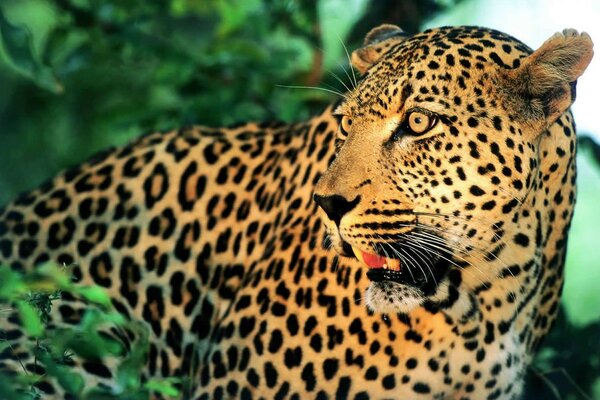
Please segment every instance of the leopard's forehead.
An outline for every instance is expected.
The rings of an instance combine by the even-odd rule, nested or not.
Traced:
[[[434,100],[430,95],[451,100],[454,96],[468,97],[470,92],[476,91],[476,86],[482,86],[482,80],[494,75],[498,70],[516,68],[521,64],[521,60],[532,52],[531,48],[509,35],[492,29],[470,26],[444,27],[426,30],[392,46],[364,75],[356,90],[350,95],[343,107],[353,110],[352,114],[360,115],[366,110],[380,109],[385,104],[384,110],[378,110],[384,114],[402,105],[403,101],[415,90],[420,90],[420,100]],[[392,99],[392,104],[387,103]]]

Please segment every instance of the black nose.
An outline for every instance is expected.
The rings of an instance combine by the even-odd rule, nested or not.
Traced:
[[[325,212],[329,218],[333,221],[339,226],[340,221],[343,216],[352,209],[358,204],[360,200],[360,196],[357,196],[353,201],[348,201],[343,197],[338,195],[326,196],[321,196],[316,194],[312,197],[317,203]]]

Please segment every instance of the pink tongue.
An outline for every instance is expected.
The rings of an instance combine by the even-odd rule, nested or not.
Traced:
[[[364,252],[362,252],[362,256],[365,263],[371,268],[382,268],[386,262],[386,258],[381,256]]]

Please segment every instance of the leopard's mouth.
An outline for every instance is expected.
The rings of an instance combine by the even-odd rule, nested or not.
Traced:
[[[421,249],[416,251],[406,247],[402,247],[402,252],[395,253],[404,256],[397,258],[391,258],[387,255],[385,256],[365,251],[355,246],[347,245],[351,248],[354,255],[368,270],[366,274],[369,279],[373,282],[383,282],[388,281],[419,288],[425,292],[429,292],[434,291],[438,284],[449,269],[452,262],[449,254],[442,254],[438,251],[434,252]]]
[[[368,252],[366,252],[352,245],[352,251],[355,257],[364,265],[368,268],[367,276],[371,281],[378,282],[387,280],[391,281],[395,281],[399,283],[405,281],[404,273],[406,272],[401,263],[400,259],[391,258]]]

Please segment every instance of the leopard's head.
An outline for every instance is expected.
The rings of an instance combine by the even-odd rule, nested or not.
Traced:
[[[553,36],[534,52],[516,39],[496,31],[474,27],[440,28],[410,36],[394,25],[383,25],[371,31],[366,37],[364,47],[352,53],[352,63],[363,77],[334,112],[339,122],[336,157],[316,186],[314,198],[321,207],[334,248],[341,254],[361,261],[371,282],[367,291],[367,305],[377,311],[390,312],[408,311],[419,305],[440,305],[457,298],[461,290],[472,291],[497,279],[510,264],[521,265],[535,259],[541,250],[534,220],[537,213],[547,213],[543,200],[534,193],[545,190],[542,179],[560,184],[556,179],[567,173],[567,164],[547,165],[549,177],[540,176],[542,165],[541,143],[545,140],[560,142],[567,159],[575,152],[563,138],[548,137],[573,127],[567,112],[574,99],[576,81],[592,58],[592,42],[588,35],[568,30]]]

